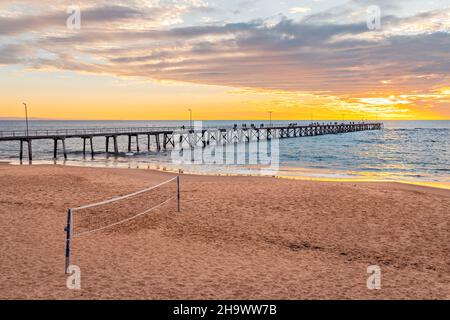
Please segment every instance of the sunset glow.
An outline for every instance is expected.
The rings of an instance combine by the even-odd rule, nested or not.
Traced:
[[[1,1],[0,6],[0,79],[1,85],[0,118],[14,118],[23,117],[22,102],[26,101],[30,107],[30,117],[52,119],[187,119],[187,108],[193,108],[195,119],[267,119],[269,110],[273,111],[273,119],[350,120],[370,119],[429,120],[450,119],[450,4],[446,1],[396,3],[373,1],[381,9],[381,29],[370,30],[367,25],[367,1],[260,1],[256,3],[242,0],[222,1],[188,0],[156,1],[98,1],[94,4],[85,0],[77,2],[81,11],[81,29],[69,29],[67,23],[71,1]]]

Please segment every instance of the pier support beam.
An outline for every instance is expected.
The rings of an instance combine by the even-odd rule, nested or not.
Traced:
[[[206,147],[208,143],[206,138],[205,137],[206,130],[202,130],[202,137],[201,135],[202,147],[205,148],[206,148]]]
[[[32,140],[30,139],[27,141],[28,145],[28,154],[30,163],[31,163],[33,158],[32,157]]]
[[[24,161],[23,160],[23,153],[24,143],[27,142],[28,150],[28,157],[30,164],[32,161],[32,150],[31,139],[23,140],[21,138],[20,143],[20,155],[19,153],[20,162]]]
[[[117,155],[119,153],[118,148],[117,136],[113,136],[114,150],[115,154]]]
[[[23,140],[20,140],[20,152],[19,156],[21,163],[23,159]]]
[[[58,140],[56,139],[54,139],[54,147],[53,158],[56,159],[57,157],[57,144]]]
[[[136,134],[129,134],[128,137],[128,152],[131,152],[132,150],[132,137],[134,136],[136,139],[136,151],[139,152],[140,152],[139,141],[139,136]]]
[[[164,133],[163,136],[163,148],[166,149],[168,144],[172,145],[172,147],[175,147],[175,136],[173,134],[171,135],[167,133]]]
[[[85,158],[86,154],[86,141],[88,138],[90,142],[91,156],[93,158],[94,158],[94,154],[93,141],[93,137],[85,137],[87,136],[81,138],[83,138],[83,155]]]
[[[57,139],[56,137],[54,140],[54,159],[58,159],[57,158],[58,140],[61,140],[63,149],[63,155],[65,160],[67,160],[67,154],[65,142],[65,138]]]
[[[162,150],[161,149],[160,138],[159,134],[156,134],[155,136],[157,148],[158,151]]]
[[[62,141],[63,151],[64,159],[67,160],[67,153],[66,148],[65,139],[60,140]]]
[[[91,150],[91,157],[94,158],[94,152],[93,141],[93,137],[89,137]]]
[[[105,149],[107,154],[109,154],[109,145],[110,139],[113,139],[113,144],[114,152],[117,156],[118,152],[118,149],[117,136],[106,136],[106,145]]]
[[[105,143],[106,143],[105,150],[108,155],[109,151],[109,141],[110,137],[108,136],[106,136],[105,139],[106,140]]]

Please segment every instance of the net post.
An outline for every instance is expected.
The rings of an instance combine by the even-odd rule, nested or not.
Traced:
[[[180,176],[177,176],[177,211],[179,212],[181,211],[180,204]]]
[[[71,230],[71,226],[72,214],[71,209],[68,209],[67,220],[67,224],[65,229],[66,233],[66,244],[65,263],[65,271],[66,275],[68,273],[68,269],[70,265],[70,246]]]

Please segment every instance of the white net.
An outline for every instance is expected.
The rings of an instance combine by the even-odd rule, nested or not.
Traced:
[[[136,192],[104,201],[71,209],[71,227],[73,237],[78,237],[114,227],[142,216],[167,204],[171,201],[179,201],[179,180],[179,176],[152,187],[147,188]]]

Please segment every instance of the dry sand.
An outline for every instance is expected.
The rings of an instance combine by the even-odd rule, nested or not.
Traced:
[[[0,164],[0,298],[5,299],[318,299],[384,299],[389,298],[450,299],[450,244],[449,240],[450,191],[392,183],[363,183],[298,181],[269,178],[182,176],[182,213],[177,215],[174,201],[145,216],[113,228],[76,239],[73,244],[75,261],[81,268],[82,291],[67,290],[64,269],[65,237],[64,229],[67,208],[106,199],[167,180],[172,174],[147,170],[84,168],[53,166],[13,166]],[[373,264],[380,265],[382,272],[382,290],[368,290],[366,268]]]

